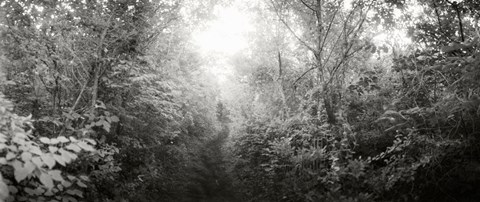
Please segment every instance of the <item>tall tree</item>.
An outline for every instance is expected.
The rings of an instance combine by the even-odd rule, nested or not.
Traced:
[[[294,81],[294,85],[298,85],[299,81],[305,77],[310,71],[315,71],[315,75],[312,77],[314,85],[311,99],[315,100],[320,107],[320,100],[323,100],[323,106],[327,115],[327,121],[331,124],[337,124],[336,112],[337,104],[340,102],[337,87],[342,84],[344,72],[347,70],[349,60],[364,47],[365,43],[361,39],[368,13],[372,6],[372,2],[360,1],[353,1],[351,9],[345,9],[342,1],[328,1],[324,0],[306,1],[302,0],[293,2],[280,0],[271,0],[271,5],[280,20],[291,34],[297,39],[312,56],[311,66]]]

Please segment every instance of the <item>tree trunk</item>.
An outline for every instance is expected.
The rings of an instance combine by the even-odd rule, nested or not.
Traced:
[[[283,85],[282,86],[283,81],[283,77],[282,72],[283,72],[282,67],[282,63],[281,54],[282,53],[278,52],[278,62],[279,72],[277,80],[276,78],[276,83],[278,90],[279,93],[281,97],[282,103],[281,107],[282,107],[280,116],[281,120],[286,120],[289,116],[290,118],[289,109],[287,105],[287,102]]]
[[[335,110],[333,105],[331,96],[327,93],[325,93],[324,98],[324,105],[327,115],[327,121],[328,123],[333,125],[337,123],[337,121],[335,115]]]
[[[98,89],[99,75],[100,73],[98,65],[97,65],[94,70],[94,76],[92,94],[92,112],[93,112],[95,108],[96,102],[98,95]]]

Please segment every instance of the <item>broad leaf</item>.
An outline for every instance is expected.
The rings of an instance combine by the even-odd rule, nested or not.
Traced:
[[[25,168],[28,174],[30,174],[35,170],[36,166],[35,164],[30,161],[28,161],[28,162],[24,164],[24,168]]]
[[[65,148],[76,152],[77,153],[81,151],[81,148],[74,143],[70,143],[70,144],[65,147]]]
[[[58,151],[58,147],[54,146],[49,146],[48,148],[51,153],[54,153]]]
[[[21,159],[25,162],[30,161],[32,157],[32,154],[29,152],[23,152],[21,155]]]
[[[63,136],[59,136],[57,139],[62,143],[66,143],[70,141],[70,140]]]
[[[50,144],[57,144],[61,142],[56,138],[54,138],[50,140]]]
[[[8,186],[9,191],[14,194],[15,194],[19,191],[18,190],[15,186],[9,185],[11,186]]]
[[[54,185],[53,182],[52,178],[49,174],[45,173],[41,173],[40,177],[39,179],[42,184],[49,189],[52,189]]]
[[[51,169],[53,168],[55,164],[55,160],[52,155],[53,154],[45,154],[41,156],[42,159],[45,164]]]
[[[28,187],[26,187],[25,186],[24,191],[30,195],[35,195],[35,191],[32,189]]]
[[[81,187],[83,188],[87,188],[87,185],[80,181],[76,181],[78,182],[76,184]]]
[[[69,163],[74,160],[78,157],[77,155],[71,152],[67,151],[62,148],[60,148],[59,151],[63,160],[67,163]]]
[[[77,142],[78,140],[74,137],[70,136],[69,138],[71,142]]]
[[[54,194],[51,190],[47,190],[44,194],[46,196],[53,196]]]
[[[15,180],[18,182],[20,182],[26,178],[31,172],[30,171],[29,173],[30,169],[22,167],[23,168],[17,169],[16,168],[14,172]]]
[[[40,187],[37,187],[34,191],[35,195],[38,195],[36,196],[41,195],[46,192],[45,191],[45,190]]]
[[[71,195],[74,196],[76,195],[83,198],[83,192],[77,189],[70,189],[66,191],[66,193]]]
[[[93,145],[96,145],[98,143],[94,142],[96,141],[88,138],[87,138],[83,139],[83,140]]]
[[[3,181],[3,177],[1,173],[0,174],[0,201],[4,201],[9,195],[9,188],[5,182]]]
[[[110,118],[112,122],[119,122],[119,118],[116,116],[111,116]]]
[[[59,170],[52,170],[48,172],[51,177],[55,180],[60,182],[64,181],[64,180],[61,175],[61,171]]]
[[[29,150],[31,153],[39,155],[39,156],[43,154],[43,153],[38,146],[31,146]]]
[[[83,149],[87,151],[95,151],[95,150],[92,146],[87,144],[88,143],[82,142],[78,142],[77,145]]]
[[[45,144],[50,144],[50,142],[51,142],[49,138],[43,137],[41,137],[39,138],[40,142],[41,142]]]
[[[66,166],[66,163],[62,156],[55,154],[53,154],[53,157],[57,163],[58,162],[60,165],[65,166]]]
[[[71,186],[73,184],[71,182],[67,181],[62,181],[61,184],[65,187],[67,188]]]
[[[80,175],[79,178],[85,181],[89,181],[90,179],[86,176],[84,175]]]
[[[40,157],[34,157],[30,160],[39,168],[41,168],[44,164]]]
[[[11,160],[17,156],[12,152],[8,152],[6,156],[6,160],[8,161]]]

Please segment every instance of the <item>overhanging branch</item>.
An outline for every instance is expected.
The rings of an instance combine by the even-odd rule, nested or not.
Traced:
[[[315,67],[313,67],[309,69],[303,73],[302,74],[302,75],[297,78],[292,84],[292,86],[295,86],[298,81],[303,78],[306,74],[315,69]]]
[[[311,7],[311,5],[309,5],[305,2],[303,1],[305,0],[301,0],[299,1],[309,9],[315,12],[316,10]]]
[[[276,14],[279,19],[292,34],[298,41],[308,49],[314,53],[316,56],[316,51],[310,46],[294,32],[294,31],[288,24],[281,16],[279,12],[279,9],[276,7],[274,2],[272,1],[274,0],[270,0],[271,3],[274,9]]]

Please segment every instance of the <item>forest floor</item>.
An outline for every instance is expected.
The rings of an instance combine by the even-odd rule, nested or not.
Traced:
[[[235,202],[240,201],[235,198],[233,189],[232,180],[227,171],[227,167],[222,147],[225,142],[225,136],[219,134],[217,137],[205,143],[204,147],[200,152],[200,160],[198,168],[195,170],[196,176],[200,176],[195,179],[197,185],[199,185],[196,189],[191,191],[193,193],[189,201],[196,202]]]

